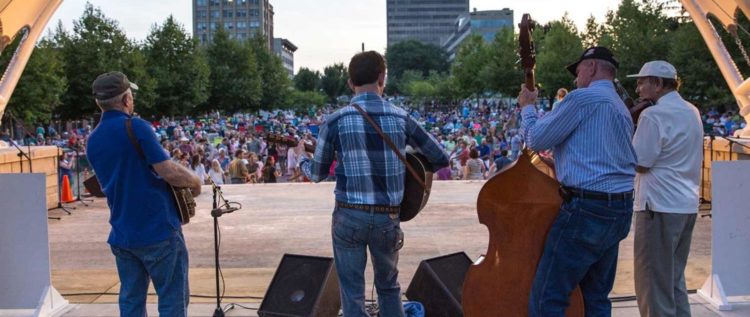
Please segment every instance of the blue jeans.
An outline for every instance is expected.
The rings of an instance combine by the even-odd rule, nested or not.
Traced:
[[[568,202],[563,203],[559,213],[547,237],[543,254],[538,266],[531,292],[529,306],[529,317],[541,316],[548,317],[565,316],[565,310],[569,305],[569,295],[580,284],[584,299],[586,317],[611,316],[611,303],[608,297],[613,285],[616,271],[619,242],[628,235],[632,218],[632,200],[613,201],[573,198]]]
[[[340,208],[334,209],[332,225],[332,234],[335,263],[340,285],[340,293],[344,317],[369,317],[365,309],[365,279],[364,275],[367,262],[367,251],[368,245],[373,262],[375,283],[377,291],[380,316],[393,317],[403,317],[404,313],[401,301],[401,290],[398,280],[398,271],[397,267],[399,251],[403,244],[403,232],[400,228],[400,221],[397,215],[381,214],[352,209]]]
[[[153,281],[154,287],[158,296],[158,304],[159,316],[187,316],[187,307],[189,303],[188,264],[188,253],[182,233],[176,230],[173,236],[166,240],[149,246],[137,248],[123,248],[111,246],[115,259],[121,284],[119,299],[120,316],[136,317],[147,316],[146,307],[146,302],[149,280]]]

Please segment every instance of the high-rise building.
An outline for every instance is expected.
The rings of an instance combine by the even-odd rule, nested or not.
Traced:
[[[500,10],[477,11],[475,8],[473,12],[460,15],[454,22],[453,32],[442,40],[441,47],[449,54],[449,60],[453,60],[460,44],[471,34],[479,34],[486,42],[490,42],[494,40],[497,32],[504,27],[513,27],[513,10],[505,8]]]
[[[441,40],[455,31],[455,22],[459,15],[469,12],[469,0],[387,0],[386,4],[387,16],[387,45],[390,46],[401,41],[413,39],[429,44],[440,46]]]
[[[203,44],[209,43],[212,39],[212,34],[217,30],[220,24],[229,34],[230,38],[241,40],[247,39],[259,32],[265,36],[267,40],[267,47],[271,50],[273,43],[273,7],[268,0],[192,0],[193,4],[193,35]]]
[[[277,56],[281,58],[283,66],[288,72],[290,77],[294,77],[294,53],[297,49],[297,46],[296,46],[288,40],[283,38],[274,38],[274,42],[273,49]]]

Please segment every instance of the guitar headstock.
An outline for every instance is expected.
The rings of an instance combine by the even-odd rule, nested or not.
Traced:
[[[522,19],[519,25],[519,53],[525,76],[525,84],[528,90],[535,90],[535,83],[534,72],[536,61],[536,49],[533,40],[533,31],[536,25],[535,21],[532,20],[529,14],[523,14]]]

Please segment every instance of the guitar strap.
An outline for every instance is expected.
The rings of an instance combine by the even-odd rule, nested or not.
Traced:
[[[125,122],[125,124],[128,136],[131,143],[135,148],[142,159],[146,160],[146,158],[143,150],[139,143],[138,143],[133,130],[132,125],[132,118],[128,118]]]
[[[386,135],[383,132],[376,122],[357,104],[355,103],[351,105],[362,115],[381,137],[397,156],[405,165],[407,169],[417,181],[421,187],[427,191],[429,190],[425,183],[422,179],[410,164],[409,164],[404,156],[390,138]]]

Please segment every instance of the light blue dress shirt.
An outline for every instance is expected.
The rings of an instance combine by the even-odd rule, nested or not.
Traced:
[[[555,110],[540,118],[534,105],[525,106],[522,110],[521,132],[528,147],[536,151],[553,149],[557,179],[562,185],[592,191],[615,193],[631,191],[634,183],[636,160],[636,155],[631,142],[634,128],[631,117],[626,107],[616,92],[612,81],[600,80],[591,83],[587,88],[577,89],[568,94]]]

